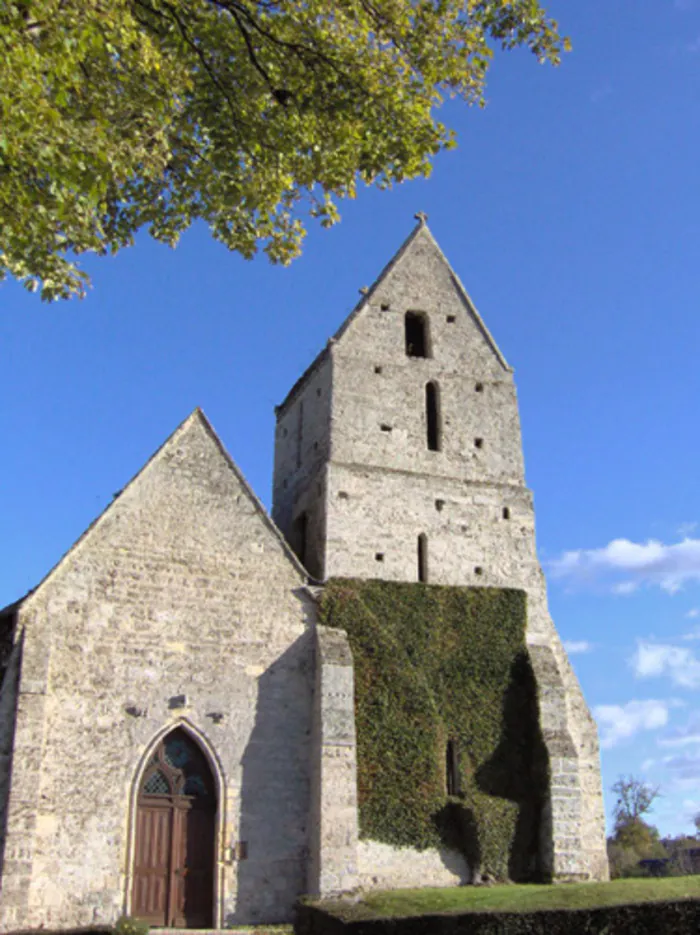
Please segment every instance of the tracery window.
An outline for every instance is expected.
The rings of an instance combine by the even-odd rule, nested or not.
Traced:
[[[183,729],[177,727],[161,741],[145,770],[141,786],[141,794],[148,796],[167,796],[182,795],[195,798],[214,797],[214,792],[211,771],[202,752],[197,745]]]

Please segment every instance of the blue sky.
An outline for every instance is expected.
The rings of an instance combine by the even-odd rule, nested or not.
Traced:
[[[559,70],[539,66],[524,53],[498,56],[483,112],[450,103],[442,117],[458,130],[459,149],[437,159],[432,177],[384,193],[367,190],[342,208],[343,221],[332,231],[311,230],[303,257],[287,269],[271,267],[263,257],[248,263],[210,241],[204,228],[190,231],[175,252],[140,237],[135,249],[90,264],[94,287],[85,301],[46,306],[11,282],[0,286],[0,357],[4,389],[0,398],[0,607],[35,584],[185,416],[200,404],[263,501],[270,504],[273,409],[411,229],[416,210],[427,211],[431,228],[517,374],[528,484],[535,491],[539,552],[548,574],[552,612],[601,729],[605,789],[624,771],[661,785],[663,795],[652,816],[663,834],[692,830],[691,816],[700,809],[700,436],[697,431],[700,268],[700,0],[598,0],[548,3],[575,46]]]

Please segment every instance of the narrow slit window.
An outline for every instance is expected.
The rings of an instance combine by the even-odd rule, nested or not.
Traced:
[[[418,564],[418,581],[422,583],[427,583],[428,579],[428,542],[426,534],[423,533],[418,536],[418,546],[417,550]]]
[[[430,356],[429,347],[428,321],[426,315],[422,313],[408,311],[405,316],[405,343],[407,356],[417,358],[426,358]]]
[[[509,520],[510,518],[510,511],[509,507],[503,507],[502,512],[502,516],[504,520]]]
[[[440,410],[439,387],[437,383],[428,382],[425,389],[426,398],[427,448],[432,451],[441,451]]]
[[[446,791],[449,796],[459,796],[461,792],[460,784],[459,765],[459,759],[457,743],[453,740],[448,740],[446,750]]]

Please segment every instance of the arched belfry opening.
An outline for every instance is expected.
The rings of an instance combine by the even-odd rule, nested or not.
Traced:
[[[405,315],[405,347],[407,356],[418,358],[427,358],[431,356],[429,325],[427,315],[422,312],[408,311]]]
[[[130,914],[154,926],[186,928],[211,928],[214,924],[214,880],[217,800],[215,779],[206,757],[194,738],[179,726],[161,739],[144,769],[137,795],[131,910]]]

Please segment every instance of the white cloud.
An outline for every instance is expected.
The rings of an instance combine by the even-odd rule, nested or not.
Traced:
[[[563,645],[568,655],[584,654],[592,651],[593,647],[591,643],[584,640],[578,641],[564,641]]]
[[[640,641],[637,646],[637,650],[630,661],[635,674],[639,678],[668,676],[674,684],[686,688],[695,688],[700,686],[700,662],[690,648]]]
[[[670,747],[675,748],[700,744],[700,733],[679,737],[673,737],[663,738],[659,740],[659,745],[665,747]]]
[[[677,534],[684,538],[691,535],[698,527],[698,521],[694,521],[692,522],[685,522],[680,524],[677,528]]]
[[[623,740],[630,738],[640,731],[657,729],[665,726],[668,722],[670,702],[655,700],[640,701],[634,700],[622,705],[600,705],[595,707],[593,712],[601,731],[601,747],[608,749],[614,747]]]
[[[685,615],[686,618],[692,619],[696,618],[700,616],[700,608],[691,608]]]
[[[553,577],[569,580],[580,584],[606,582],[616,594],[629,594],[642,584],[656,585],[669,593],[676,593],[685,583],[700,582],[700,539],[684,538],[681,542],[674,544],[665,544],[657,540],[649,540],[644,543],[636,543],[626,539],[616,539],[601,548],[566,551],[560,558],[550,561],[549,568]]]
[[[658,739],[659,746],[669,748],[678,748],[697,745],[700,745],[700,712],[691,714],[686,724],[671,731],[665,737]]]
[[[623,581],[612,586],[613,593],[620,595],[627,595],[632,593],[637,590],[639,586],[639,582],[631,581]]]
[[[697,781],[700,777],[700,754],[692,755],[681,755],[670,757],[665,760],[666,767],[676,773],[679,779],[688,781],[693,780]],[[689,788],[686,784],[685,788]],[[681,785],[680,788],[685,787]]]

